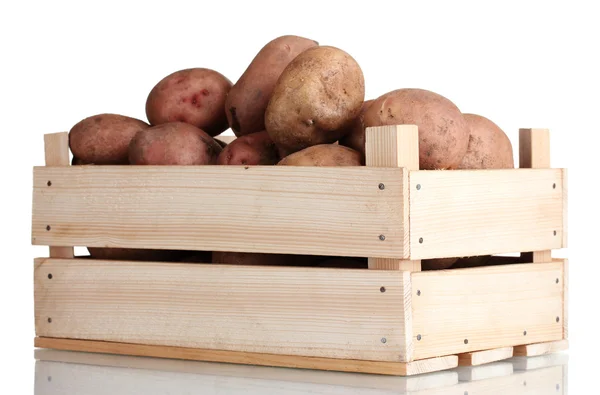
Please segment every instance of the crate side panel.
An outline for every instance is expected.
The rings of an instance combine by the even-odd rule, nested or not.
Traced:
[[[409,278],[409,273],[381,271],[310,268],[239,266],[192,264],[115,262],[90,260],[58,260],[48,259],[35,268],[35,304],[36,332],[38,336],[218,350],[380,361],[403,362],[406,354],[404,287]]]
[[[403,203],[403,169],[337,168],[203,166],[81,166],[70,168],[35,168],[32,239],[35,245],[143,248],[230,251],[346,256],[401,258],[409,254],[404,252]],[[386,186],[383,190],[378,187],[381,182]]]
[[[410,171],[410,251],[411,259],[472,256],[488,254],[556,249],[563,247],[563,169],[512,169],[507,170]]]
[[[412,274],[413,336],[417,336],[414,346],[414,358],[418,359],[450,354],[459,354],[487,349],[558,340],[562,339],[563,286],[555,281],[562,278],[563,264],[558,262],[542,264],[523,264],[481,268],[417,273]]]

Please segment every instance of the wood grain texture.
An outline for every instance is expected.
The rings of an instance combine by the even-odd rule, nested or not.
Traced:
[[[418,129],[416,125],[398,125],[396,126],[389,126],[371,127],[366,129],[365,143],[366,165],[370,167],[379,167],[394,168],[401,167],[407,170],[419,170],[419,162]],[[412,260],[369,257],[369,269],[417,271],[421,270],[421,260]],[[400,204],[399,209],[402,213],[402,218],[404,238],[404,252],[408,251],[410,245],[409,230],[409,186],[407,172],[404,172],[403,181],[403,200]]]
[[[47,337],[95,340],[153,345],[285,355],[398,362],[408,361],[406,350],[407,334],[404,319],[407,315],[404,286],[409,283],[409,272],[309,268],[241,266],[107,261],[78,259],[62,260],[38,260],[35,269],[35,301],[36,335]]]
[[[458,355],[459,359],[459,366],[474,366],[486,364],[511,358],[513,355],[513,347],[504,347],[502,348],[493,349],[460,354]]]
[[[61,133],[47,134],[44,136],[45,156],[45,164],[49,167],[61,167],[70,165],[69,154],[69,149],[68,132],[59,132]],[[74,249],[70,246],[54,246],[49,248],[49,256],[55,258],[73,258],[74,254]],[[48,179],[45,184],[47,188],[51,188],[52,184],[52,180]]]
[[[390,362],[338,359],[285,355],[265,354],[230,351],[148,345],[119,343],[85,340],[63,339],[39,337],[35,339],[35,347],[71,351],[75,351],[137,356],[231,363],[267,366],[274,366],[295,368],[340,371],[349,372],[407,376],[455,368],[458,364],[458,356],[450,356],[406,363],[400,362]]]
[[[412,273],[413,336],[417,336],[414,346],[414,359],[428,358],[439,355],[459,354],[487,349],[513,346],[535,342],[562,340],[562,323],[556,323],[556,317],[562,315],[563,303],[563,287],[554,281],[562,276],[562,262],[535,265],[522,264],[466,269]]]
[[[562,169],[511,169],[503,170],[410,171],[410,259],[454,257],[551,249],[562,247],[563,212]]]
[[[67,168],[36,168],[34,172],[34,190],[32,240],[35,245],[58,245],[227,251],[403,258],[405,239],[402,207],[404,178],[404,169],[352,168],[316,168],[281,166],[74,166]],[[387,187],[382,191],[378,186],[381,182]],[[52,178],[52,188],[45,185]]]
[[[563,197],[563,230],[562,234],[563,240],[563,248],[568,248],[568,170],[564,168],[563,175],[563,181],[562,185]]]
[[[514,352],[514,356],[520,356],[529,357],[538,356],[560,352],[568,349],[568,340],[560,340],[558,341],[546,342],[531,344],[523,345],[515,347]]]

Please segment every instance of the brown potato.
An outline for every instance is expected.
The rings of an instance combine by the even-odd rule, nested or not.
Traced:
[[[497,125],[487,118],[474,114],[464,114],[464,117],[469,127],[470,133],[469,142],[467,152],[458,167],[460,169],[495,169],[514,168],[513,148],[509,138]]]
[[[80,159],[74,156],[73,157],[71,161],[71,165],[75,166],[84,165],[90,165],[90,163],[87,163]]]
[[[422,270],[439,270],[448,269],[454,265],[458,260],[460,258],[438,258],[436,259],[428,259],[422,260]]]
[[[213,139],[223,148],[224,148],[229,144],[219,139],[215,139],[217,138]]]
[[[352,121],[357,117],[363,104],[365,91],[363,74],[357,62],[349,54],[337,48],[325,46],[308,49],[297,56],[286,68],[277,82],[265,114],[265,122],[266,128],[276,145],[290,154],[314,145],[332,143],[343,137]]]
[[[128,147],[131,140],[137,132],[149,128],[150,125],[140,120],[116,114],[99,114],[85,119],[73,126],[69,133],[69,145],[74,157],[78,158],[82,163],[102,165],[121,164],[128,164]]]
[[[108,260],[140,261],[179,261],[182,256],[182,251],[170,250],[135,249],[131,248],[105,248],[87,247],[91,257],[95,259]]]
[[[481,256],[475,256],[459,258],[453,265],[452,268],[469,268],[473,267],[486,266],[487,262],[491,259],[491,255],[483,255]]]
[[[345,134],[346,135],[339,140],[339,144],[353,149],[359,152],[364,158],[365,154],[365,137],[364,114],[368,108],[374,100],[370,100],[363,102],[359,115],[355,118]]]
[[[234,265],[247,265],[270,266],[312,266],[320,257],[305,255],[295,255],[277,254],[255,253],[231,252],[221,252],[215,251],[212,255],[212,262],[216,263]]]
[[[214,70],[202,68],[192,68],[178,71],[167,76],[154,87],[147,98],[146,107],[146,112],[148,119],[153,126],[173,122],[186,122],[203,130],[211,136],[215,136],[226,130],[228,126],[224,106],[226,97],[232,85],[231,81],[221,74]]]
[[[255,57],[244,73],[231,89],[226,99],[225,106],[229,125],[236,136],[243,136],[265,130],[265,111],[276,83],[285,68],[294,58],[307,49],[318,46],[317,42],[306,38],[290,35],[275,38],[263,47]]]
[[[280,159],[277,148],[266,131],[262,131],[237,138],[232,142],[222,151],[217,160],[217,165],[275,165]]]
[[[461,112],[451,101],[440,95],[426,90],[416,89],[400,89],[385,94],[374,101],[364,114],[364,121],[365,127],[376,126],[410,124],[417,125],[419,129],[419,155],[420,169],[424,170],[445,169],[452,169],[458,166],[466,153],[469,140],[469,128]]]
[[[360,153],[345,146],[330,144],[322,144],[314,146],[305,149],[287,156],[280,161],[277,165],[296,166],[359,166],[363,165]]]
[[[189,124],[180,122],[175,122],[152,127],[136,134],[129,147],[129,160],[132,165],[203,165],[216,164],[216,160],[222,149],[217,142],[203,131]]]

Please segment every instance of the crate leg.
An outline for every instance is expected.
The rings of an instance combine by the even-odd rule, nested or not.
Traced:
[[[550,138],[548,129],[519,129],[519,168],[550,168]],[[546,250],[542,251],[525,252],[520,255],[529,262],[538,263],[544,263],[551,262],[551,250]]]
[[[399,125],[397,126],[384,126],[367,128],[365,145],[366,165],[376,167],[403,167],[407,170],[403,179],[403,184],[404,197],[402,205],[403,217],[403,229],[404,245],[409,248],[409,190],[408,174],[410,170],[419,170],[418,128],[414,125]],[[381,258],[369,257],[368,264],[369,269],[388,270],[421,271],[421,260],[413,260]]]
[[[539,343],[519,346],[514,347],[514,356],[521,356],[528,357],[537,356],[555,353],[569,349],[568,348],[568,340],[559,340],[559,341]]]
[[[69,155],[68,132],[60,132],[62,133],[47,134],[44,136],[45,150],[45,162],[46,166],[69,166]],[[49,256],[52,258],[74,258],[74,251],[73,247],[50,247],[50,252]],[[50,189],[52,180],[48,180],[48,186]]]

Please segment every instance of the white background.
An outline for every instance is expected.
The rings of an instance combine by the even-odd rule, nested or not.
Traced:
[[[67,130],[84,117],[108,111],[145,119],[145,97],[156,82],[173,71],[190,67],[213,67],[235,82],[259,49],[272,38],[285,34],[301,35],[346,50],[361,64],[365,75],[367,98],[374,98],[390,90],[409,86],[433,90],[453,100],[465,112],[474,112],[491,118],[509,134],[516,149],[518,127],[545,127],[551,130],[552,167],[569,167],[569,249],[554,254],[571,258],[570,332],[571,344],[570,380],[571,394],[579,394],[596,370],[598,348],[597,321],[600,283],[597,257],[598,211],[598,116],[600,108],[599,24],[593,2],[508,1],[359,1],[279,1],[271,4],[261,1],[170,1],[158,2],[96,1],[64,2],[66,1],[4,1],[0,7],[0,109],[2,142],[0,146],[2,204],[0,221],[1,243],[0,299],[1,363],[4,378],[19,384],[18,393],[32,393],[33,381],[32,340],[34,336],[32,289],[32,258],[47,255],[47,248],[30,246],[32,166],[44,164],[43,134]]]

